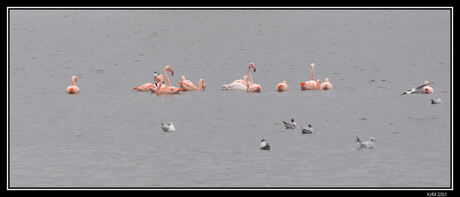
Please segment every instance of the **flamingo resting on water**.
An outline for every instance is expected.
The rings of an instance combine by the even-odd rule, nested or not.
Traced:
[[[133,90],[142,91],[152,91],[154,93],[156,92],[157,86],[156,84],[151,82],[148,82],[140,86],[134,87]],[[156,76],[157,78],[158,74],[155,70],[154,75],[154,83],[156,80]]]
[[[244,75],[243,79],[238,79],[229,84],[226,84],[222,85],[222,89],[225,90],[247,90],[248,86],[248,76],[246,75]]]
[[[198,85],[198,87],[191,82],[191,81],[186,79],[184,75],[181,76],[181,81],[179,83],[180,87],[184,89],[184,91],[191,91],[198,90],[202,91],[205,90],[206,86],[204,79],[200,79]]]
[[[77,78],[76,76],[72,76],[72,85],[68,86],[66,89],[66,93],[71,94],[78,94],[80,93],[80,89],[79,88],[76,84],[78,79]]]
[[[282,82],[277,84],[276,89],[279,93],[280,92],[288,91],[288,85],[286,81],[285,80]]]
[[[181,91],[185,91],[183,90],[185,89],[172,86],[166,86],[162,83],[164,83],[163,75],[161,73],[157,78],[156,76],[156,81],[158,85],[157,88],[156,93],[157,97],[158,95],[167,94],[177,94]]]
[[[320,89],[321,80],[314,81],[314,63],[313,63],[309,66],[311,66],[311,80],[309,81],[303,82],[299,85],[301,85],[301,90],[316,90]]]
[[[329,90],[333,89],[333,85],[330,83],[328,78],[325,78],[325,82],[323,83],[320,82],[322,81],[319,81],[320,85],[320,89],[323,90]]]
[[[258,84],[254,84],[253,81],[252,77],[250,73],[250,69],[253,68],[253,71],[256,72],[256,68],[253,62],[251,62],[250,64],[249,62],[248,71],[248,83],[247,92],[261,92],[262,87]]]

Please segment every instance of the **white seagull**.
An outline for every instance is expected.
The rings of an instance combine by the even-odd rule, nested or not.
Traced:
[[[161,128],[164,132],[168,132],[175,131],[175,128],[172,122],[168,122],[166,123],[160,123],[161,127]]]
[[[365,142],[361,141],[358,137],[356,137],[356,141],[359,146],[358,150],[359,149],[364,148],[373,148],[375,147],[374,142],[378,141],[373,137],[369,137],[369,141],[363,141]]]
[[[293,118],[291,119],[291,123],[288,123],[284,121],[281,122],[283,122],[285,127],[287,128],[285,129],[295,129],[296,128],[296,124]]]
[[[431,104],[440,104],[441,103],[441,99],[439,98],[435,100],[433,99],[431,99]]]
[[[407,94],[429,94],[433,93],[433,88],[430,86],[429,85],[434,83],[435,82],[431,82],[425,81],[424,84],[421,85],[416,88],[413,88],[401,94],[401,96]]]
[[[309,123],[307,128],[307,126],[303,126],[301,131],[303,135],[304,134],[312,134],[313,130],[314,131],[310,124]]]
[[[270,145],[264,140],[266,139],[262,139],[261,141],[260,148],[262,150],[270,150]]]

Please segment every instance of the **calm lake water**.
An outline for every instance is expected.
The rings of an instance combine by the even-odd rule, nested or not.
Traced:
[[[313,187],[451,187],[451,151],[450,10],[10,10],[9,121],[9,182],[11,187]],[[195,83],[202,77],[208,83],[205,92],[190,92],[164,97],[145,92],[135,92],[132,88],[152,80],[154,71],[162,72],[165,65],[171,65],[175,72],[172,82],[176,87],[182,74]],[[221,85],[243,77],[249,61],[254,61],[258,71],[253,74],[254,81],[262,86],[262,93],[251,94],[241,91],[222,91]],[[316,64],[315,77],[324,80],[327,76],[335,87],[330,91],[300,91],[300,83],[309,79],[311,62]],[[403,92],[419,85],[426,80],[433,81],[434,95],[399,95]],[[312,124],[315,133],[303,136],[299,130],[284,130],[281,120],[295,119],[298,125]],[[374,149],[356,149],[355,137],[366,139],[371,136],[378,140]],[[65,88],[70,85],[72,74],[79,77],[80,95],[65,95]],[[162,121],[173,121],[177,132],[165,133],[159,127]],[[290,87],[289,92],[277,93],[274,86],[285,79]],[[264,137],[271,145],[271,151],[259,150],[260,141]],[[432,106],[430,98],[442,98],[442,104]]]

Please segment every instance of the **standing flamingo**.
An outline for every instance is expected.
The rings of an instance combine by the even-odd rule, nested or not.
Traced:
[[[78,79],[77,78],[76,76],[72,76],[72,85],[68,86],[66,89],[66,93],[71,94],[78,94],[80,93],[80,89],[79,88],[76,84]]]
[[[222,89],[227,90],[247,90],[248,84],[248,79],[247,75],[244,75],[243,79],[238,79],[229,84],[226,84],[222,85]]]
[[[184,90],[183,88],[179,88],[172,86],[164,86],[164,81],[163,76],[161,73],[157,78],[156,76],[156,81],[158,85],[157,87],[156,94],[157,96],[163,94],[177,94],[181,91],[185,91]]]
[[[250,64],[249,62],[248,71],[248,83],[247,92],[260,92],[262,88],[261,87],[259,84],[254,84],[253,81],[252,77],[250,73],[250,69],[253,68],[254,72],[256,72],[256,68],[253,62],[251,62]]]
[[[140,86],[134,87],[133,90],[142,91],[149,91],[149,90],[155,93],[156,89],[157,89],[157,85],[156,84],[151,82],[148,82]],[[157,78],[158,74],[155,70],[154,75],[154,83],[156,80],[156,76]]]
[[[282,82],[277,84],[276,89],[279,93],[280,92],[288,91],[288,85],[286,81],[285,80]]]
[[[299,85],[301,85],[301,90],[316,90],[320,89],[320,83],[317,83],[321,81],[320,80],[314,81],[314,63],[312,63],[311,66],[311,80],[309,81],[303,82]]]
[[[180,84],[179,82],[180,87],[184,89],[184,91],[189,91],[198,90],[202,91],[206,88],[206,84],[204,80],[205,79],[200,79],[198,85],[198,87],[191,82],[191,81],[186,79],[184,75],[183,76],[182,74]]]
[[[324,83],[320,84],[320,89],[323,90],[329,90],[333,89],[333,85],[330,83],[328,78],[326,78]]]

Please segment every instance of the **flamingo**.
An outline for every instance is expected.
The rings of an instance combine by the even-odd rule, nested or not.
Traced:
[[[333,89],[333,85],[330,83],[328,78],[325,78],[325,82],[323,83],[320,82],[320,89],[323,90],[329,90]]]
[[[156,84],[151,82],[148,82],[140,86],[134,87],[133,90],[142,91],[149,91],[149,90],[153,92],[154,94],[157,88],[157,85]],[[154,81],[156,81],[156,76],[157,78],[158,74],[155,70],[154,75]]]
[[[248,71],[248,83],[247,92],[260,92],[262,88],[261,87],[259,84],[254,84],[253,81],[252,77],[250,73],[250,69],[253,68],[254,72],[256,72],[256,68],[253,62],[251,62],[250,64],[249,62]]]
[[[66,93],[71,94],[78,94],[80,93],[80,89],[79,88],[76,84],[78,79],[77,78],[76,76],[72,76],[72,85],[68,86],[66,89]]]
[[[198,85],[198,87],[191,82],[191,81],[186,79],[184,75],[183,76],[182,74],[180,84],[179,82],[180,87],[184,89],[184,91],[189,91],[198,90],[202,91],[206,88],[206,84],[204,80],[205,79],[200,79]]]
[[[280,92],[288,91],[288,85],[286,81],[285,80],[282,82],[277,84],[276,89],[279,93]]]
[[[158,85],[157,87],[156,94],[157,96],[163,94],[177,94],[181,91],[185,91],[184,90],[183,88],[179,88],[172,86],[163,86],[164,81],[163,76],[161,73],[157,78],[156,76],[156,81]]]
[[[320,89],[321,80],[314,81],[314,63],[312,63],[311,66],[311,80],[309,81],[303,82],[299,85],[301,85],[301,90],[316,90]]]
[[[246,75],[244,75],[243,79],[238,79],[229,84],[226,84],[222,85],[222,89],[227,90],[247,90],[248,86],[248,76]]]
[[[434,91],[434,89],[429,85],[434,83],[432,82],[425,81],[424,83],[416,88],[413,88],[401,94],[401,96],[407,94],[432,94]]]

